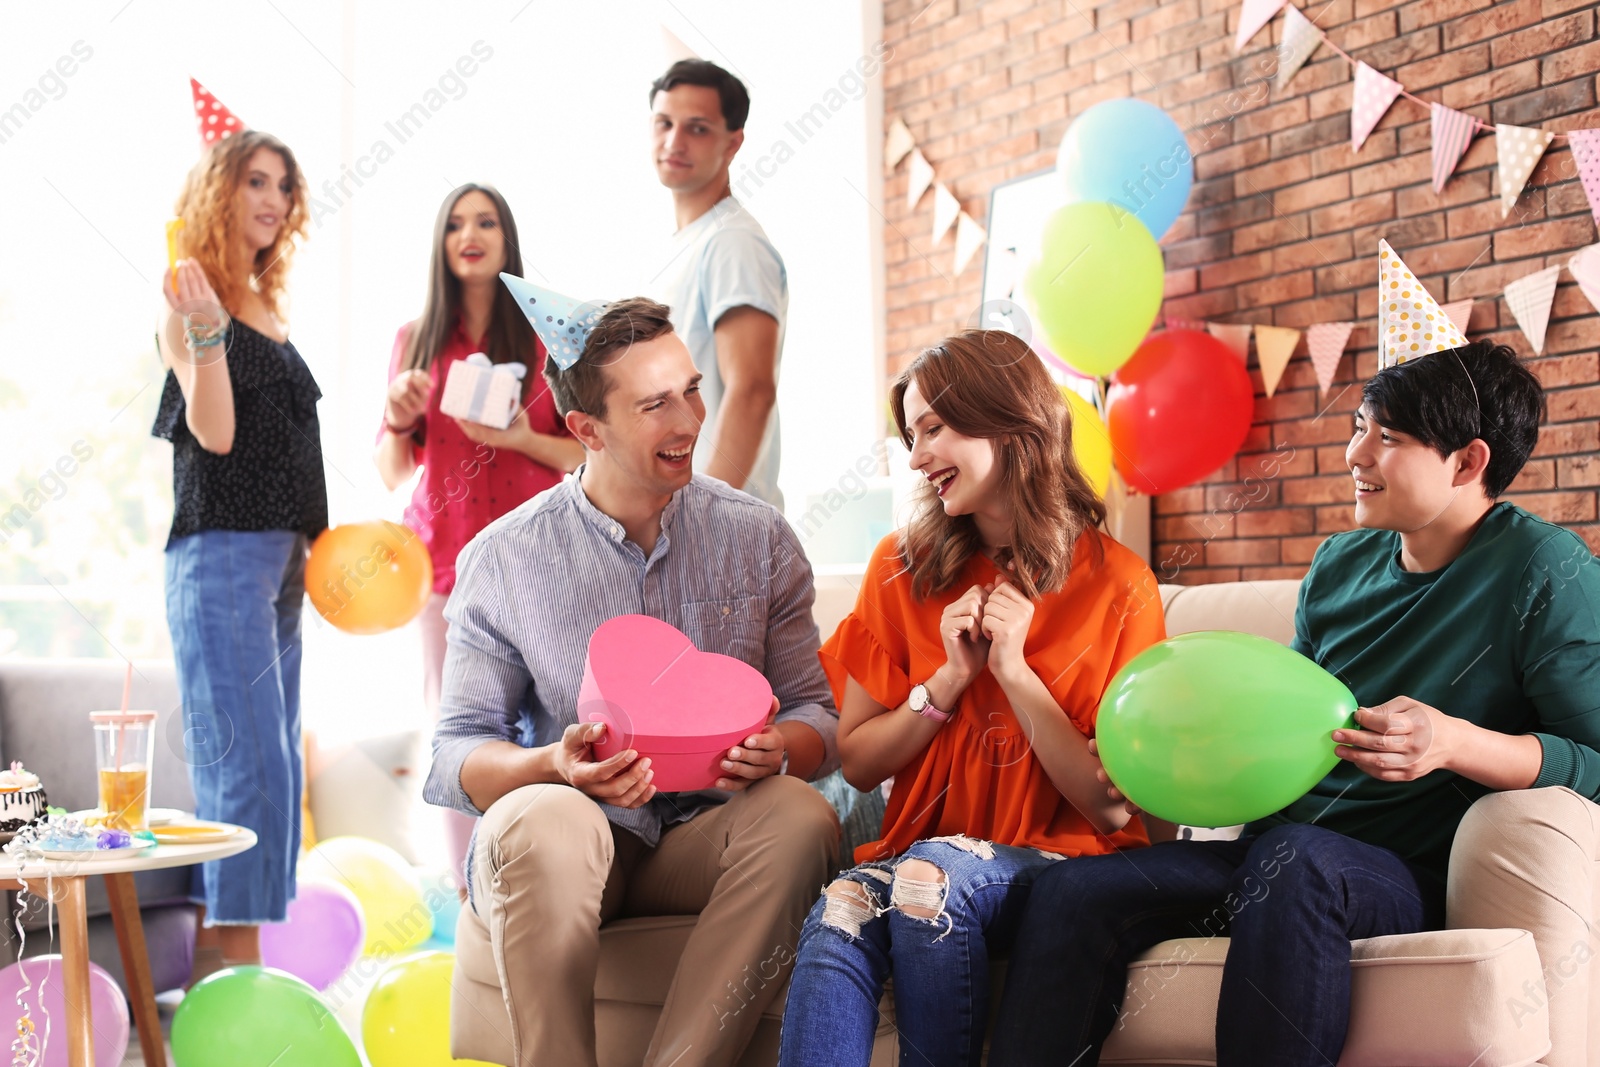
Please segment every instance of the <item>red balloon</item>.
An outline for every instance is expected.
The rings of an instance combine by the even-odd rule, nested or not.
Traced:
[[[1147,495],[1158,495],[1186,486],[1216,470],[1239,450],[1252,424],[1254,391],[1243,361],[1221,341],[1206,332],[1182,329],[1162,331],[1147,338],[1129,361],[1114,373],[1108,395],[1107,420],[1117,469],[1130,488]]]

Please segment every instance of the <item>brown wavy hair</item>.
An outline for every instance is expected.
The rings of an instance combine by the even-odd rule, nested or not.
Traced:
[[[198,261],[225,309],[236,314],[246,293],[241,277],[239,226],[236,197],[249,161],[257,150],[265,147],[278,153],[283,160],[290,187],[290,205],[275,244],[258,252],[248,268],[255,290],[275,316],[281,316],[290,262],[297,240],[305,238],[309,214],[306,182],[293,154],[281,140],[260,131],[248,130],[214,142],[188,174],[174,211],[185,222],[179,237],[180,255]]]
[[[1029,599],[1060,589],[1066,580],[1078,537],[1092,535],[1097,558],[1104,558],[1098,531],[1105,521],[1106,508],[1077,464],[1072,447],[1071,414],[1062,395],[1027,342],[1004,330],[968,330],[924,350],[897,379],[891,390],[892,410],[901,439],[910,449],[912,440],[903,398],[912,381],[945,425],[965,436],[993,441],[1000,473],[998,490],[1013,521],[1013,536],[1007,557],[1016,566],[1010,579]],[[982,543],[972,515],[948,516],[932,484],[925,481],[916,491],[914,515],[901,534],[900,552],[913,580],[913,594],[923,601],[949,589]]]

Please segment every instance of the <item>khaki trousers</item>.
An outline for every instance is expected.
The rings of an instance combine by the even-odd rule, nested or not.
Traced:
[[[794,777],[775,776],[667,831],[653,850],[627,831],[613,828],[596,802],[568,786],[538,785],[516,789],[492,805],[482,818],[473,869],[474,920],[485,925],[510,1021],[516,1067],[595,1067],[594,993],[601,923],[614,918],[684,914],[701,916],[684,950],[644,1063],[653,1067],[735,1064],[764,1011],[785,984],[795,956],[802,923],[835,863],[839,832],[834,811],[815,789]]]

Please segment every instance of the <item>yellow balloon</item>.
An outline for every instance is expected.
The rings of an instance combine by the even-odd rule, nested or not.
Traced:
[[[416,947],[432,935],[432,912],[423,897],[419,878],[402,856],[387,846],[361,837],[343,836],[321,841],[299,864],[299,877],[336,882],[350,890],[361,905],[365,927],[363,955],[398,954]]]
[[[396,960],[376,982],[365,1004],[362,1017],[362,1036],[366,1055],[373,1067],[495,1067],[482,1061],[449,1058],[451,983],[455,960],[451,953],[431,951]]]
[[[1069,386],[1063,384],[1060,388],[1071,414],[1073,448],[1079,467],[1097,494],[1103,498],[1109,485],[1112,462],[1112,447],[1109,432],[1094,405]]]

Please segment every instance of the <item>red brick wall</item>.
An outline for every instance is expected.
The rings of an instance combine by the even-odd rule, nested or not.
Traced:
[[[1135,95],[1163,106],[1189,135],[1196,175],[1188,211],[1165,238],[1168,315],[1300,327],[1333,319],[1359,322],[1330,392],[1321,398],[1303,341],[1273,398],[1264,397],[1253,352],[1249,363],[1258,394],[1255,423],[1240,455],[1203,483],[1155,500],[1153,562],[1165,579],[1190,582],[1302,576],[1321,538],[1352,526],[1351,479],[1341,460],[1363,381],[1376,371],[1376,245],[1385,236],[1441,303],[1476,296],[1470,334],[1495,338],[1533,356],[1499,292],[1508,281],[1567,259],[1597,235],[1569,150],[1558,141],[1538,166],[1510,219],[1501,220],[1494,137],[1480,134],[1441,195],[1432,192],[1428,112],[1399,99],[1358,154],[1349,150],[1350,65],[1324,45],[1281,93],[1271,79],[1281,18],[1234,55],[1239,0],[1118,0],[1105,4],[1020,0],[886,0],[884,36],[894,55],[884,69],[886,118],[903,117],[928,159],[968,213],[982,222],[992,185],[1050,166],[1069,117],[1106,98]],[[1595,92],[1600,58],[1596,5],[1553,0],[1292,1],[1347,51],[1400,81],[1411,91],[1484,119],[1558,130],[1600,125]],[[1529,362],[1549,391],[1549,423],[1511,498],[1600,545],[1595,486],[1600,485],[1600,319],[1564,271],[1543,356]],[[905,210],[906,162],[885,176],[888,372],[896,375],[920,347],[965,326],[980,301],[981,255],[957,278],[947,280],[950,241],[928,248],[933,196]]]

